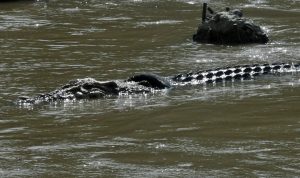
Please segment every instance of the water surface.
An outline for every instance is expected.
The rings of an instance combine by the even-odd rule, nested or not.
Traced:
[[[198,27],[203,0],[175,0],[167,1],[151,0],[99,1],[93,0],[81,1],[77,0],[69,1],[49,0],[49,2],[20,1],[0,4],[0,124],[0,177],[7,177],[178,177],[296,177],[300,175],[300,110],[300,74],[295,74],[263,76],[254,80],[213,85],[187,86],[152,94],[127,96],[88,101],[61,102],[35,106],[21,107],[15,104],[16,97],[24,95],[33,96],[37,94],[51,91],[73,79],[89,77],[104,81],[108,80],[125,79],[134,74],[148,72],[164,76],[168,76],[193,70],[208,69],[231,65],[280,62],[300,62],[300,3],[296,0],[259,0],[255,1],[243,0],[207,1],[215,9],[222,9],[226,6],[243,9],[245,16],[251,18],[268,32],[271,39],[267,45],[220,46],[193,43],[191,37]]]

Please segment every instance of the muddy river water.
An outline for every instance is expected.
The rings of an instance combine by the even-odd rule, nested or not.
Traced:
[[[300,175],[300,73],[265,75],[253,80],[230,82],[208,85],[184,86],[152,94],[115,97],[96,100],[84,100],[43,104],[32,106],[19,106],[15,102],[18,97],[24,95],[31,96],[51,91],[73,79],[92,77],[101,81],[123,79],[138,73],[152,73],[164,76],[168,76],[183,72],[244,64],[283,62],[300,62],[300,0],[237,0],[205,1],[216,10],[223,9],[227,6],[242,9],[245,16],[251,18],[269,34],[270,42],[264,45],[221,46],[195,43],[191,40],[201,19],[201,11],[203,0],[79,0],[54,0],[34,2],[24,1],[0,3],[0,177],[296,177]]]

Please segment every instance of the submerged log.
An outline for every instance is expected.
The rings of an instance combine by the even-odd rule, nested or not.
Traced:
[[[235,44],[258,43],[262,43],[262,44],[266,43],[270,40],[267,35],[260,26],[253,24],[255,23],[251,20],[243,17],[242,11],[237,9],[233,10],[226,8],[226,10],[222,12],[214,13],[214,11],[204,3],[203,8],[202,22],[199,26],[196,34],[193,35],[193,41],[201,43],[226,44]],[[208,9],[209,14],[206,14],[206,9]]]

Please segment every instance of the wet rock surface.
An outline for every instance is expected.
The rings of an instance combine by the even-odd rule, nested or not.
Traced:
[[[257,25],[251,20],[243,17],[242,11],[237,9],[231,10],[227,7],[225,11],[216,13],[210,8],[208,7],[209,13],[204,12],[203,16],[202,24],[200,24],[198,28],[197,33],[193,35],[193,41],[201,43],[226,44],[240,44],[255,43],[259,43],[263,44],[268,42],[269,40],[267,35],[261,27]],[[203,11],[206,11],[205,6]]]
[[[169,89],[175,86],[188,84],[192,85],[213,83],[240,80],[248,80],[260,75],[275,73],[279,73],[296,72],[300,71],[300,67],[299,64],[277,63],[273,64],[269,64],[257,65],[259,64],[228,67],[221,68],[210,70],[191,72],[168,77],[163,77],[152,74],[141,74],[133,76],[126,80],[109,81],[103,82],[90,78],[79,79],[71,81],[59,88],[51,92],[33,97],[20,97],[17,101],[18,104],[36,104],[44,102],[53,102],[63,100],[93,99],[109,97],[110,96],[115,96],[133,94],[143,94],[165,89]]]

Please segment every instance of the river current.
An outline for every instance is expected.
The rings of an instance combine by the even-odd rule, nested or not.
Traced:
[[[224,0],[220,1],[186,0],[106,0],[68,0],[23,1],[0,3],[0,177],[300,177],[300,73],[267,75],[250,80],[207,85],[183,86],[153,94],[112,97],[96,100],[83,100],[24,106],[20,106],[15,102],[19,96],[32,96],[51,91],[73,79],[91,77],[101,81],[125,79],[135,74],[144,73],[152,73],[163,76],[169,76],[184,72],[247,64],[282,62],[300,62],[300,0]],[[201,10],[203,1],[216,10],[221,10],[227,7],[242,9],[245,16],[252,19],[269,34],[270,42],[265,45],[258,44],[233,46],[193,43],[192,38],[201,20]]]

